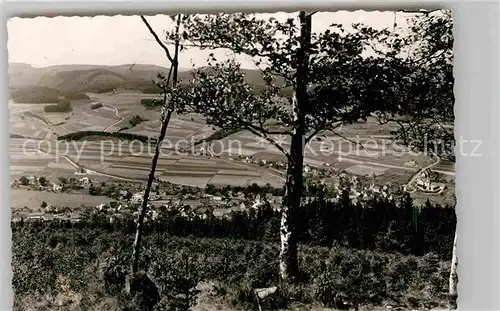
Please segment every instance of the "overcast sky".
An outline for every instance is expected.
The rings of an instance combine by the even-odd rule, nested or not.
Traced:
[[[56,17],[52,18],[40,17],[31,19],[21,18],[13,18],[8,21],[8,43],[9,61],[27,63],[37,67],[66,64],[96,64],[100,65],[145,64],[153,64],[168,67],[169,64],[162,49],[158,46],[147,29],[138,16],[119,16],[77,17]],[[338,11],[340,12],[320,12],[314,15],[312,21],[313,31],[318,32],[324,31],[330,24],[336,23],[348,26],[354,23],[362,23],[379,29],[386,28],[392,29],[395,16],[394,12]],[[197,49],[189,49],[181,54],[180,61],[180,68],[190,68],[194,64],[201,67],[206,64],[206,60],[211,51],[201,51]],[[158,34],[165,29],[172,29],[172,23],[168,17],[163,15],[146,17]],[[273,14],[259,14],[263,19],[272,16],[280,20],[290,17],[296,17],[298,13],[277,13]],[[239,58],[244,68],[254,68],[253,62],[243,58]],[[396,17],[399,25],[404,24],[405,18],[404,13],[398,13]],[[214,54],[219,58],[228,55],[228,51],[218,51]]]

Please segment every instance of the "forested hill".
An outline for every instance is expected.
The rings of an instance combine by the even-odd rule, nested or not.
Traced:
[[[102,93],[109,92],[116,88],[142,91],[146,93],[155,93],[160,91],[152,84],[158,73],[168,73],[168,68],[154,65],[134,64],[128,64],[116,66],[90,65],[61,65],[37,68],[25,63],[9,63],[8,73],[9,77],[9,95],[15,102],[32,103],[56,103],[61,96],[70,99],[83,99],[87,96],[83,93]],[[246,78],[248,83],[258,88],[263,86],[264,82],[259,70],[246,70]],[[187,81],[191,76],[191,71],[187,70],[179,73],[180,82]]]

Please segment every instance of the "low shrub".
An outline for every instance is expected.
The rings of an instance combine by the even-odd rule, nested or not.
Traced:
[[[92,110],[97,109],[103,107],[103,104],[101,103],[94,103],[96,104],[92,104],[91,107]]]

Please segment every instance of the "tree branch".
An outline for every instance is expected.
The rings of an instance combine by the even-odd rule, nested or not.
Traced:
[[[401,12],[409,14],[422,14],[427,15],[435,11],[440,11],[440,9],[429,10],[423,9],[414,10],[408,9],[402,9]]]
[[[315,129],[310,135],[306,137],[305,141],[306,145],[313,137],[317,135],[321,132],[325,130],[322,128],[317,128],[319,129]]]
[[[287,157],[289,156],[289,153],[280,145],[274,140],[270,137],[264,132],[260,132],[260,129],[256,128],[256,127],[249,124],[250,125],[245,125],[245,128],[252,133],[267,140],[267,141],[273,145]]]
[[[318,11],[314,11],[312,12],[308,14],[307,13],[307,17],[310,17],[317,13],[318,13]]]
[[[358,145],[363,149],[366,149],[366,147],[362,144],[358,142],[356,142],[348,138],[343,135],[332,130],[332,133],[344,139],[345,140]]]
[[[281,73],[277,71],[269,69],[262,69],[256,60],[252,56],[252,60],[254,64],[260,71],[262,75],[264,75],[266,70],[272,75],[281,77],[282,78],[285,80],[285,87],[293,84],[293,77],[289,76],[285,73]]]
[[[307,136],[305,142],[308,143],[313,137],[317,135],[321,132],[327,130],[332,130],[333,132],[333,129],[337,128],[343,124],[343,122],[341,121],[335,121],[338,122],[336,125],[331,125],[333,126],[328,127],[326,122],[321,122],[323,123],[319,124],[317,128],[313,130],[309,136]]]
[[[448,50],[444,49],[437,53],[433,53],[433,54],[422,57],[421,58],[414,61],[413,63],[416,64],[420,63],[421,61],[425,60],[429,61],[440,56],[446,52]]]
[[[140,17],[148,29],[155,39],[158,44],[162,47],[169,61],[170,61],[173,65],[175,61],[174,59],[171,55],[168,48],[165,45],[160,39],[156,33],[152,28],[148,22],[145,18],[145,17],[141,15]]]
[[[266,53],[259,52],[248,48],[239,47],[235,48],[235,47],[228,44],[214,44],[216,43],[208,44],[198,44],[193,42],[191,43],[183,43],[183,46],[188,47],[193,47],[201,49],[226,49],[230,50],[234,53],[239,54],[245,54],[252,57],[258,57],[269,58],[276,55],[272,52]],[[294,55],[294,52],[289,52],[287,53],[280,54],[284,56],[289,56]]]
[[[291,135],[293,134],[289,131],[284,130],[282,131],[270,131],[263,129],[262,128],[264,134],[269,135]]]

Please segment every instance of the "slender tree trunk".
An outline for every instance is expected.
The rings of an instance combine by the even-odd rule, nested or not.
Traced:
[[[288,163],[286,181],[281,213],[280,236],[281,243],[280,260],[280,274],[281,280],[286,282],[298,275],[297,248],[296,228],[297,226],[297,211],[300,207],[303,188],[303,177],[302,173],[303,167],[303,149],[302,136],[297,134],[292,137],[291,155],[288,158]]]
[[[153,157],[149,176],[143,199],[142,205],[140,211],[136,229],[136,233],[132,249],[131,275],[138,273],[138,265],[141,242],[143,233],[144,219],[147,212],[149,196],[151,189],[157,164],[161,149],[161,145],[166,135],[166,133],[170,119],[175,109],[175,103],[171,102],[167,103],[167,97],[165,92],[164,97],[164,104],[167,107],[165,112],[159,137],[156,145],[155,152]],[[167,88],[170,81],[170,74],[172,74],[172,86],[175,87],[178,81],[178,56],[180,43],[178,39],[175,43],[174,57],[171,63],[171,69],[167,81]],[[176,32],[178,35],[181,19],[181,15],[177,16]]]
[[[456,252],[457,234],[457,232],[455,232],[454,242],[453,244],[452,259],[451,268],[449,280],[449,293],[451,297],[456,297],[457,293],[458,274],[457,272],[458,260]]]
[[[296,232],[297,220],[297,211],[300,205],[303,189],[303,167],[306,129],[305,122],[305,110],[308,105],[308,97],[307,93],[309,62],[309,55],[308,50],[311,39],[311,16],[301,11],[299,15],[301,30],[301,46],[297,53],[297,66],[296,83],[294,95],[292,102],[294,118],[294,126],[288,162],[287,173],[285,187],[285,193],[283,198],[280,231],[281,248],[280,255],[280,275],[281,281],[286,282],[298,277],[297,245]]]
[[[150,173],[148,179],[147,185],[145,191],[143,200],[137,224],[136,233],[133,245],[132,256],[132,261],[131,270],[132,274],[137,273],[140,245],[142,237],[144,223],[144,219],[147,212],[149,194],[154,180],[154,176],[161,148],[162,141],[163,141],[166,135],[166,131],[168,127],[169,121],[173,112],[173,109],[169,108],[166,113],[165,118],[163,121],[162,126],[158,140],[156,145],[155,152],[152,162]]]

